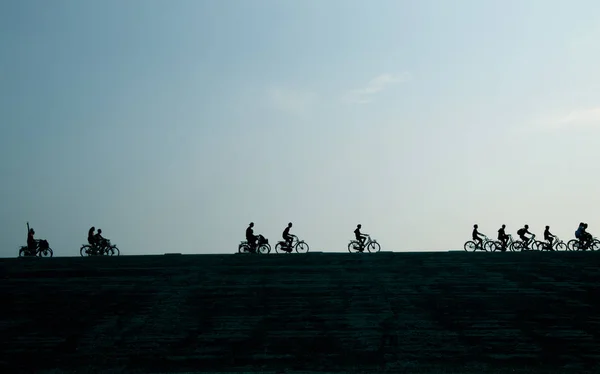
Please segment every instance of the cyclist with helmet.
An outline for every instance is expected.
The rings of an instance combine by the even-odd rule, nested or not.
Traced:
[[[524,225],[524,227],[518,230],[517,233],[522,241],[523,241],[524,248],[522,249],[528,250],[528,243],[529,245],[531,239],[524,235],[528,234],[533,236],[535,235],[528,231],[529,227],[528,225]]]
[[[546,246],[548,250],[554,250],[552,247],[555,236],[549,232],[549,226],[546,226],[545,228],[544,235],[544,239],[548,242],[547,246]]]
[[[475,223],[474,228],[472,233],[472,237],[473,241],[477,242],[479,246],[479,248],[483,249],[483,239],[479,236],[486,236],[482,233],[479,233],[478,230],[478,225],[476,224]]]
[[[27,246],[29,250],[33,253],[35,253],[38,244],[36,239],[34,238],[35,232],[33,228],[30,228],[28,232],[27,242]]]
[[[504,223],[498,231],[498,239],[501,243],[502,245],[501,249],[503,252],[506,251],[506,248],[509,237],[508,236],[505,232],[506,225]]]

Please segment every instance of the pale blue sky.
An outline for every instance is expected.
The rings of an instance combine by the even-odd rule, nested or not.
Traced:
[[[367,1],[333,0],[262,1],[72,0],[5,0],[0,3],[0,256],[14,256],[26,238],[26,220],[36,229],[37,237],[48,239],[57,256],[76,256],[91,224],[101,228],[125,254],[194,253],[230,253],[236,250],[250,221],[275,244],[288,221],[314,251],[345,251],[357,222],[380,242],[384,251],[461,249],[475,222],[490,236],[505,222],[512,233],[527,222],[540,237],[546,223],[565,240],[570,239],[579,221],[588,221],[591,233],[600,233],[599,161],[600,131],[600,5],[598,1],[459,0]]]

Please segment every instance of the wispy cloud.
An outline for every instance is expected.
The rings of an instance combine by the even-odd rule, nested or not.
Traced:
[[[558,118],[557,123],[562,126],[569,125],[600,124],[600,106],[595,108],[580,110],[573,111],[565,116]]]
[[[315,101],[317,96],[314,92],[294,90],[284,88],[276,86],[273,86],[268,89],[268,99],[273,106],[282,111],[298,115],[308,113],[312,107]]]
[[[410,79],[411,75],[406,72],[399,74],[393,74],[387,73],[378,76],[369,81],[367,85],[363,88],[351,90],[344,94],[341,100],[347,103],[361,104],[365,104],[373,101],[375,95],[383,90],[390,85],[404,82]]]
[[[541,118],[534,121],[523,130],[538,131],[554,131],[577,126],[600,126],[600,107],[593,107],[595,108],[579,109],[566,113],[552,115]]]

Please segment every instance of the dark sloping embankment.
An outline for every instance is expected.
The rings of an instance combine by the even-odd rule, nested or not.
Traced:
[[[279,372],[286,370],[325,372],[363,370],[367,372],[403,371],[415,373],[454,368],[461,372],[481,372],[494,368],[524,368],[584,371],[595,369],[600,357],[599,272],[600,253],[469,253],[431,253],[327,254],[250,256],[246,255],[126,256],[114,258],[0,259],[0,291],[4,297],[0,311],[0,372],[39,372],[51,369],[82,372],[109,369],[119,372],[193,372],[246,371]]]

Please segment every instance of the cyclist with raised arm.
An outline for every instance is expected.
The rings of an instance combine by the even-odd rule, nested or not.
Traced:
[[[365,234],[361,234],[360,230],[362,226],[361,224],[358,224],[356,229],[354,231],[355,236],[356,240],[360,243],[360,247],[359,251],[364,251],[364,244],[367,238],[367,235]]]
[[[479,244],[478,245],[480,249],[483,249],[483,241],[482,236],[485,237],[485,235],[484,234],[479,232],[478,229],[478,225],[476,224],[472,227],[474,227],[472,234],[472,240]]]
[[[38,244],[36,239],[34,238],[35,232],[33,228],[30,228],[28,232],[27,241],[27,246],[30,252],[35,253],[37,249]]]
[[[501,249],[503,252],[507,250],[506,249],[509,238],[507,234],[505,232],[506,225],[504,223],[498,231],[498,239],[501,243],[502,245]]]
[[[286,243],[287,249],[285,249],[286,251],[291,252],[292,250],[292,246],[294,235],[290,234],[289,232],[292,226],[292,225],[291,221],[284,230],[282,234],[282,236]]]
[[[545,228],[544,234],[544,238],[548,243],[546,248],[553,251],[554,250],[552,246],[553,245],[553,241],[555,237],[554,235],[550,233],[549,228],[551,227],[547,226]]]
[[[528,250],[528,246],[530,242],[531,239],[524,235],[528,234],[533,236],[535,235],[528,231],[529,227],[527,224],[524,227],[518,230],[517,233],[522,241],[524,246],[523,249]]]

